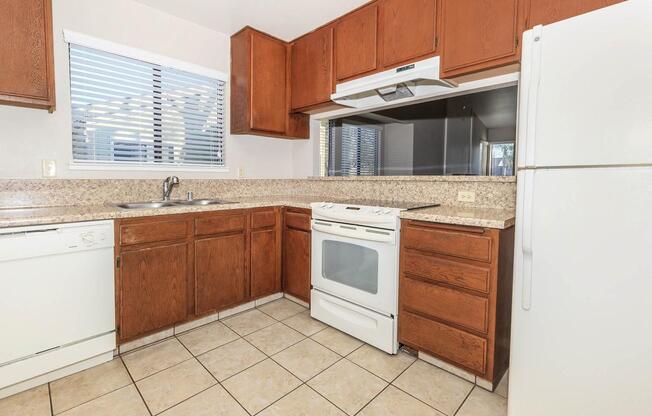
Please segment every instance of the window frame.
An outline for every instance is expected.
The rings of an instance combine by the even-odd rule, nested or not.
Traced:
[[[229,136],[228,127],[228,101],[229,77],[227,73],[165,56],[141,49],[128,46],[97,38],[69,30],[63,29],[63,36],[67,46],[73,44],[157,65],[212,78],[224,83],[225,96],[224,103],[224,136],[222,144],[226,150],[227,137]],[[69,170],[90,171],[160,171],[229,173],[228,157],[224,155],[224,166],[204,166],[188,164],[150,164],[108,161],[93,161],[85,162],[75,161],[71,141],[70,152],[70,160],[68,166]],[[69,104],[72,100],[70,88],[68,88],[69,94]],[[70,65],[70,56],[68,56],[67,65]]]

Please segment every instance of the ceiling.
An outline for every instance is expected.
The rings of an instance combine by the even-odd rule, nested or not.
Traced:
[[[230,35],[247,25],[285,40],[291,40],[320,26],[351,10],[367,2],[368,0],[252,0],[134,0],[140,3],[219,32]]]

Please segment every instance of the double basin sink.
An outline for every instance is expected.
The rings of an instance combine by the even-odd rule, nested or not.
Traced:
[[[127,209],[153,209],[180,206],[203,206],[212,205],[229,204],[234,202],[232,202],[216,199],[194,199],[190,200],[169,200],[126,203],[118,203],[114,205],[120,208]]]

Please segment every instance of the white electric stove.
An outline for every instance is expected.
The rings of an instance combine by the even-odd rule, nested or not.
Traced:
[[[357,338],[391,354],[395,354],[398,350],[397,331],[398,295],[398,268],[400,224],[399,215],[401,211],[438,205],[433,203],[355,200],[333,203],[324,202],[311,204],[312,212],[312,267],[311,316]]]

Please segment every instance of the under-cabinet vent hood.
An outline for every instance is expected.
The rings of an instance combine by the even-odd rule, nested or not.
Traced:
[[[331,100],[338,104],[344,105],[349,107],[362,108],[380,105],[384,103],[408,97],[429,95],[450,91],[456,84],[439,78],[439,69],[440,58],[436,56],[428,59],[343,83],[337,84],[335,93],[331,95]]]

